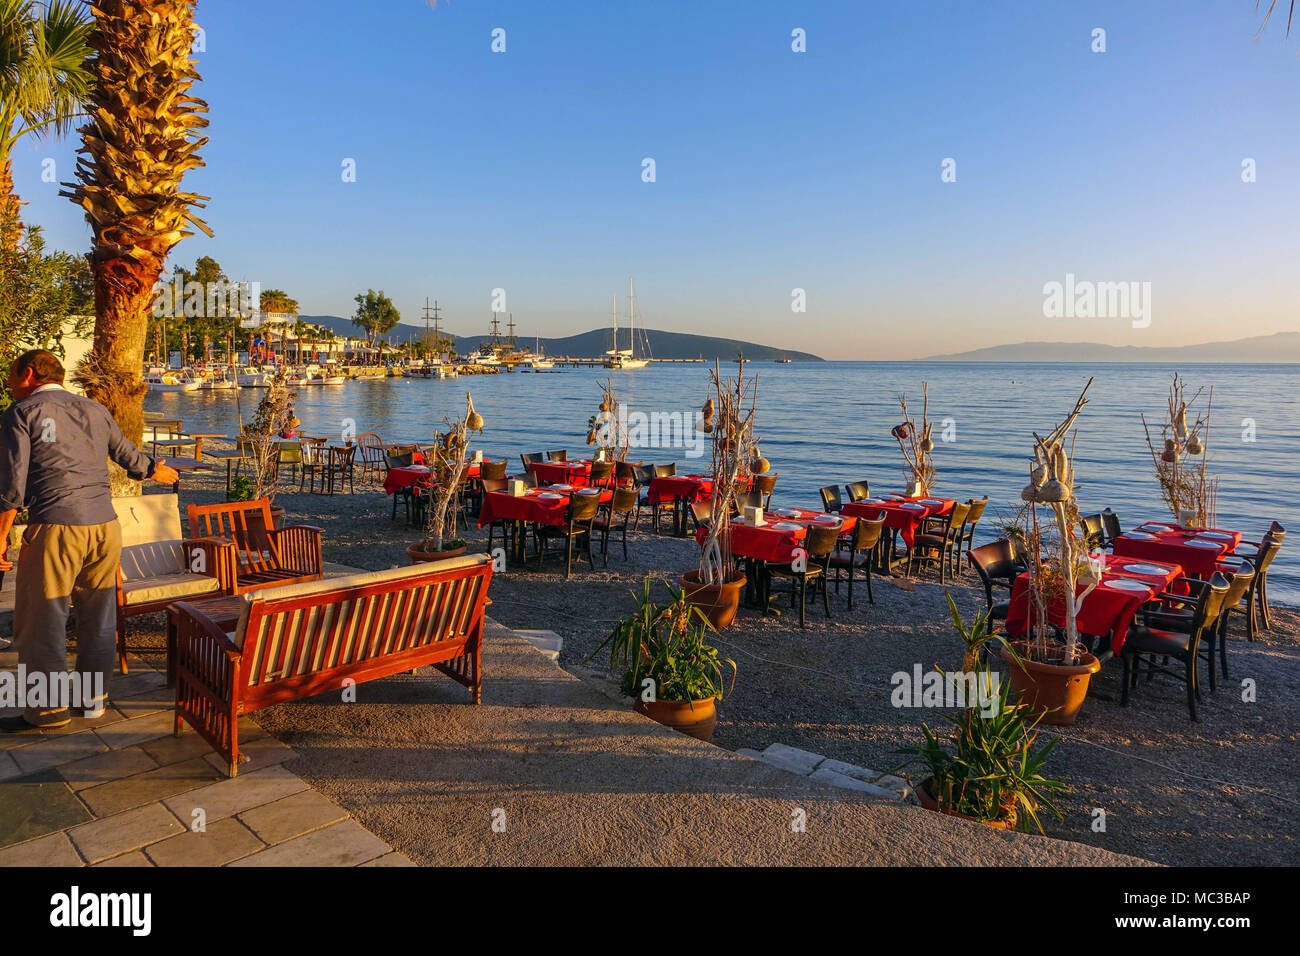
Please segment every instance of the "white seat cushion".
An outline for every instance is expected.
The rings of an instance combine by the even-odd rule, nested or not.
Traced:
[[[188,597],[211,593],[219,590],[220,584],[218,578],[187,572],[177,572],[148,577],[126,582],[122,586],[124,603],[128,606],[168,600],[179,600]]]

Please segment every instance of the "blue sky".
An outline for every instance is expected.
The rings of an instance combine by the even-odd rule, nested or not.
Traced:
[[[185,187],[213,197],[205,215],[217,235],[183,240],[172,261],[213,255],[232,277],[287,290],[307,313],[351,314],[355,293],[382,287],[414,322],[427,295],[440,299],[449,327],[460,333],[486,332],[493,288],[504,288],[521,334],[563,335],[605,324],[612,292],[623,298],[631,274],[648,326],[735,336],[838,358],[895,359],[1025,339],[1165,345],[1297,329],[1296,254],[1300,246],[1300,35],[1284,42],[1280,21],[1259,38],[1254,0],[981,3],[917,2],[569,2],[384,0],[367,6],[335,0],[201,0],[197,16],[207,47],[198,57],[211,123],[204,167],[188,176]],[[90,234],[77,209],[41,178],[41,160],[53,157],[61,180],[72,176],[74,142],[20,144],[13,161],[27,221],[43,225],[54,247],[85,249]],[[1140,330],[1124,319],[1045,319],[1042,286],[1069,273],[1091,280],[1152,282],[1152,325]],[[807,313],[791,312],[792,289],[806,289]],[[792,29],[806,30],[807,53],[791,51]],[[957,182],[940,182],[941,162],[956,160]],[[1241,162],[1256,160],[1257,182],[1241,182]],[[642,182],[642,158],[656,160],[656,182]],[[1106,53],[1090,51],[1096,27],[1106,29]],[[493,29],[505,29],[506,53],[491,51]],[[356,182],[342,181],[342,161],[356,160]]]

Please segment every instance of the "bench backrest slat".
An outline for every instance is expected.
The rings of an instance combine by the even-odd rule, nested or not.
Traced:
[[[481,622],[493,566],[489,563],[443,571],[431,570],[428,574],[293,597],[261,599],[251,594],[243,644],[244,669],[249,686],[258,686],[291,677],[355,665],[441,642],[464,641]]]

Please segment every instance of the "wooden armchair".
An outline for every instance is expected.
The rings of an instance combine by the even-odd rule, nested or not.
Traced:
[[[239,594],[263,588],[317,580],[322,577],[323,565],[321,553],[322,528],[302,525],[273,528],[269,499],[263,498],[252,501],[239,501],[208,505],[187,505],[187,514],[192,538],[220,539],[225,543],[233,543],[227,555],[229,563],[222,571],[224,581],[228,581],[228,594]]]
[[[193,535],[183,540],[180,521],[178,496],[174,494],[152,494],[113,498],[121,531],[122,549],[116,580],[116,641],[121,673],[128,674],[126,654],[126,623],[129,617],[161,611],[179,601],[229,593],[232,582],[228,570],[235,561],[233,543],[213,537]]]

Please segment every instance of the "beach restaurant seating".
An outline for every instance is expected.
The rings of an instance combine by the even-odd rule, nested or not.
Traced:
[[[233,544],[211,537],[182,538],[177,494],[152,494],[114,498],[113,503],[121,529],[122,549],[116,584],[116,643],[121,673],[128,673],[125,638],[127,618],[161,611],[179,600],[229,592],[220,571],[233,560]]]
[[[1006,588],[1009,595],[1019,574],[1026,570],[1026,566],[1016,558],[1014,547],[1008,539],[1002,538],[968,551],[965,556],[975,569],[984,587],[990,618],[995,621],[1005,621],[1009,611],[1010,601],[995,602],[993,591],[994,585]]]
[[[191,538],[222,539],[233,542],[234,548],[218,553],[223,562],[218,570],[227,594],[237,594],[264,588],[320,579],[323,567],[321,552],[322,528],[304,525],[273,528],[269,499],[250,500],[207,505],[188,504],[187,512]]]
[[[362,682],[431,665],[471,690],[473,703],[481,703],[481,655],[485,605],[492,572],[491,555],[473,555],[442,561],[261,590],[243,596],[237,623],[214,620],[192,604],[180,602],[175,652],[176,698],[174,733],[180,737],[187,722],[223,756],[229,777],[236,777],[240,756],[237,725],[240,716],[276,704],[342,688],[344,680]]]

